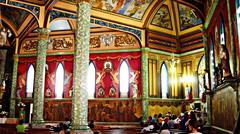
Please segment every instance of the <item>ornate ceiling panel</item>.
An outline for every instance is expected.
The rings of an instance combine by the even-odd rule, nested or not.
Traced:
[[[197,14],[195,10],[187,6],[182,4],[178,4],[179,13],[180,25],[180,30],[184,30],[200,24],[202,24],[202,20],[201,19]]]
[[[130,17],[137,19],[142,19],[143,16],[145,12],[149,6],[152,2],[154,0],[96,0],[96,1],[92,6],[97,9],[103,10],[109,12],[118,14]]]
[[[20,10],[15,8],[9,7],[1,6],[1,12],[3,16],[5,16],[8,20],[12,22],[17,29],[18,29],[25,20],[26,18],[30,13],[28,13],[28,12],[24,10]]]
[[[154,16],[153,20],[152,20],[151,24],[154,25],[164,28],[166,28],[172,30],[172,26],[171,17],[168,6],[164,4],[163,4]]]

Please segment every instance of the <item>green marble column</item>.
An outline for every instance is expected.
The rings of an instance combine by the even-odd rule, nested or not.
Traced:
[[[146,121],[148,118],[148,54],[149,48],[142,48],[142,55],[141,59],[142,65],[141,70],[142,70],[141,74],[142,72],[142,107],[143,121]]]
[[[37,31],[39,35],[38,45],[37,49],[37,53],[36,70],[34,84],[34,97],[33,110],[33,114],[32,123],[34,127],[42,127],[43,123],[44,123],[43,116],[44,98],[44,91],[45,77],[45,73],[46,55],[46,51],[48,43],[48,37],[50,30],[46,28],[41,28],[37,30]]]
[[[15,113],[16,99],[15,101],[16,97],[17,80],[18,66],[18,56],[16,53],[14,56],[13,74],[12,77],[12,82],[11,93],[10,108],[10,118],[15,118]]]
[[[88,126],[88,95],[87,91],[88,83],[87,79],[88,73],[89,57],[89,53],[90,31],[90,18],[91,4],[87,1],[79,0],[81,1],[77,1],[77,19],[76,38],[74,54],[74,60],[73,81],[73,88],[72,109],[72,128],[74,132],[81,133],[86,133],[91,132]]]

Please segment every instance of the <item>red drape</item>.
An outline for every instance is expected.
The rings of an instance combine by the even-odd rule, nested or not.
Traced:
[[[33,68],[35,68],[36,57],[29,57],[27,58],[19,58],[18,66],[18,70],[17,85],[16,94],[18,96],[15,97],[18,97],[19,94],[21,96],[19,97],[25,98],[26,96],[26,81],[27,77],[26,79],[28,69],[31,64],[35,67]]]
[[[96,80],[97,78],[96,85],[96,98],[115,97],[119,97],[119,69],[121,64],[123,60],[126,60],[130,68],[130,80],[132,77],[132,82],[136,83],[138,87],[138,97],[140,97],[142,91],[141,90],[141,75],[140,71],[141,67],[141,53],[139,52],[125,52],[123,53],[115,53],[95,54],[91,54],[90,56],[90,60],[94,62],[96,69]],[[109,60],[112,64],[112,68],[110,71],[106,71],[106,69],[104,69],[104,63]],[[109,93],[111,87],[114,87],[116,90],[116,95],[114,96],[110,95],[110,91]],[[100,92],[102,87],[104,90],[104,94],[102,97],[99,92],[99,90]],[[132,96],[132,86],[130,83],[130,90],[129,92],[131,98]],[[133,80],[132,74],[136,74],[136,78],[135,76]]]

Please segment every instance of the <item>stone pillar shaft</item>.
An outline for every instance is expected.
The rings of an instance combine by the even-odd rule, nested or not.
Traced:
[[[141,57],[142,63],[142,70],[141,68],[142,72],[142,107],[143,121],[146,121],[148,118],[148,50],[147,48],[143,48],[142,51],[142,59]]]
[[[77,3],[77,23],[76,36],[76,40],[74,54],[74,60],[73,81],[73,89],[72,110],[72,129],[75,131],[89,130],[88,125],[88,95],[87,91],[88,81],[87,82],[89,59],[89,52],[90,30],[90,16],[91,6],[89,2],[85,1],[80,1],[78,2]]]
[[[15,101],[16,95],[17,82],[18,66],[18,56],[16,53],[14,56],[13,74],[12,77],[12,82],[11,93],[10,108],[10,116],[11,118],[15,118],[15,113],[16,99]]]
[[[43,119],[43,115],[44,97],[44,91],[45,73],[46,55],[46,51],[48,43],[48,36],[50,31],[48,29],[44,28],[40,28],[39,30],[38,28],[39,37],[37,51],[36,71],[35,75],[34,86],[34,96],[33,111],[33,115],[32,122],[34,126],[41,126],[44,121]]]

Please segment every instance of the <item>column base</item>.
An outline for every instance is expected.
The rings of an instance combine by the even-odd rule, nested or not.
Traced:
[[[93,131],[90,129],[86,130],[73,130],[72,129],[71,134],[93,134]]]
[[[36,121],[32,121],[32,128],[45,128],[45,125],[44,120],[34,120]]]

